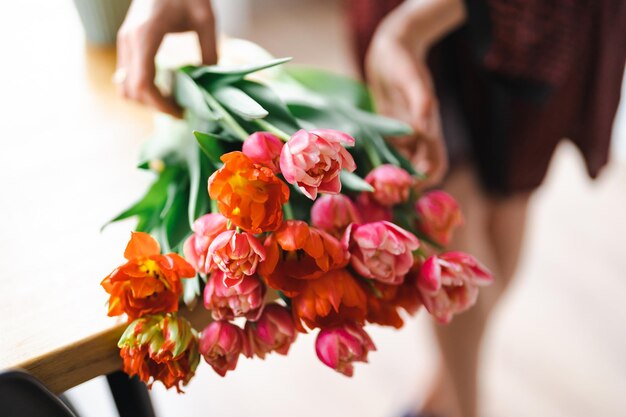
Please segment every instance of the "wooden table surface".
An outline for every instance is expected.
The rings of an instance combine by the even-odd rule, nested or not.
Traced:
[[[122,261],[123,250],[134,225],[132,221],[111,226],[101,233],[100,228],[106,221],[138,197],[151,178],[135,168],[139,148],[151,131],[153,112],[123,100],[117,95],[111,79],[115,66],[115,50],[86,46],[78,17],[71,1],[57,2],[25,0],[3,5],[0,15],[0,94],[2,107],[0,125],[0,370],[17,367],[25,369],[39,378],[55,392],[60,392],[89,379],[118,369],[120,365],[116,342],[123,329],[123,322],[106,316],[106,295],[99,284],[103,277]],[[200,309],[190,315],[198,327],[208,316]]]

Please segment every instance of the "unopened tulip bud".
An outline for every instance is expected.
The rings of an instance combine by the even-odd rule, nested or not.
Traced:
[[[405,170],[392,164],[384,164],[373,169],[364,179],[375,189],[371,196],[377,203],[383,206],[389,207],[408,201],[410,190],[414,183],[414,178]]]

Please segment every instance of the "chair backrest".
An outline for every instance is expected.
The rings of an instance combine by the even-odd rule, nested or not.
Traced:
[[[8,417],[77,417],[61,400],[45,387],[41,382],[31,375],[20,371],[9,371],[0,374],[0,415]]]

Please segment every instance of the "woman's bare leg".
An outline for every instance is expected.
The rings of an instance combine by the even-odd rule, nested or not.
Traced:
[[[450,248],[471,253],[484,263],[494,273],[495,281],[491,287],[482,289],[477,304],[470,310],[454,318],[451,324],[444,326],[436,325],[435,331],[438,340],[442,362],[435,388],[422,409],[444,417],[477,417],[478,375],[481,343],[490,313],[514,275],[522,244],[526,220],[528,195],[520,195],[504,199],[492,199],[482,192],[470,168],[459,168],[452,173],[444,185],[445,189],[457,199],[465,216],[466,221],[464,226],[458,230]]]

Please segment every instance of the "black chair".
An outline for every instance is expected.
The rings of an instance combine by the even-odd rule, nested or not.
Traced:
[[[146,385],[136,377],[130,377],[122,371],[118,371],[107,375],[107,380],[117,408],[120,417],[155,417],[155,414]]]
[[[9,371],[0,374],[0,415],[8,417],[77,417],[75,413],[59,398],[46,388],[41,382],[31,375],[24,372],[16,371]]]
[[[23,371],[10,371],[0,374],[0,417],[78,417],[77,413],[63,396],[58,397],[50,391],[38,380],[33,376]],[[131,378],[120,370],[106,376],[120,417],[156,417],[146,386],[136,377]]]

